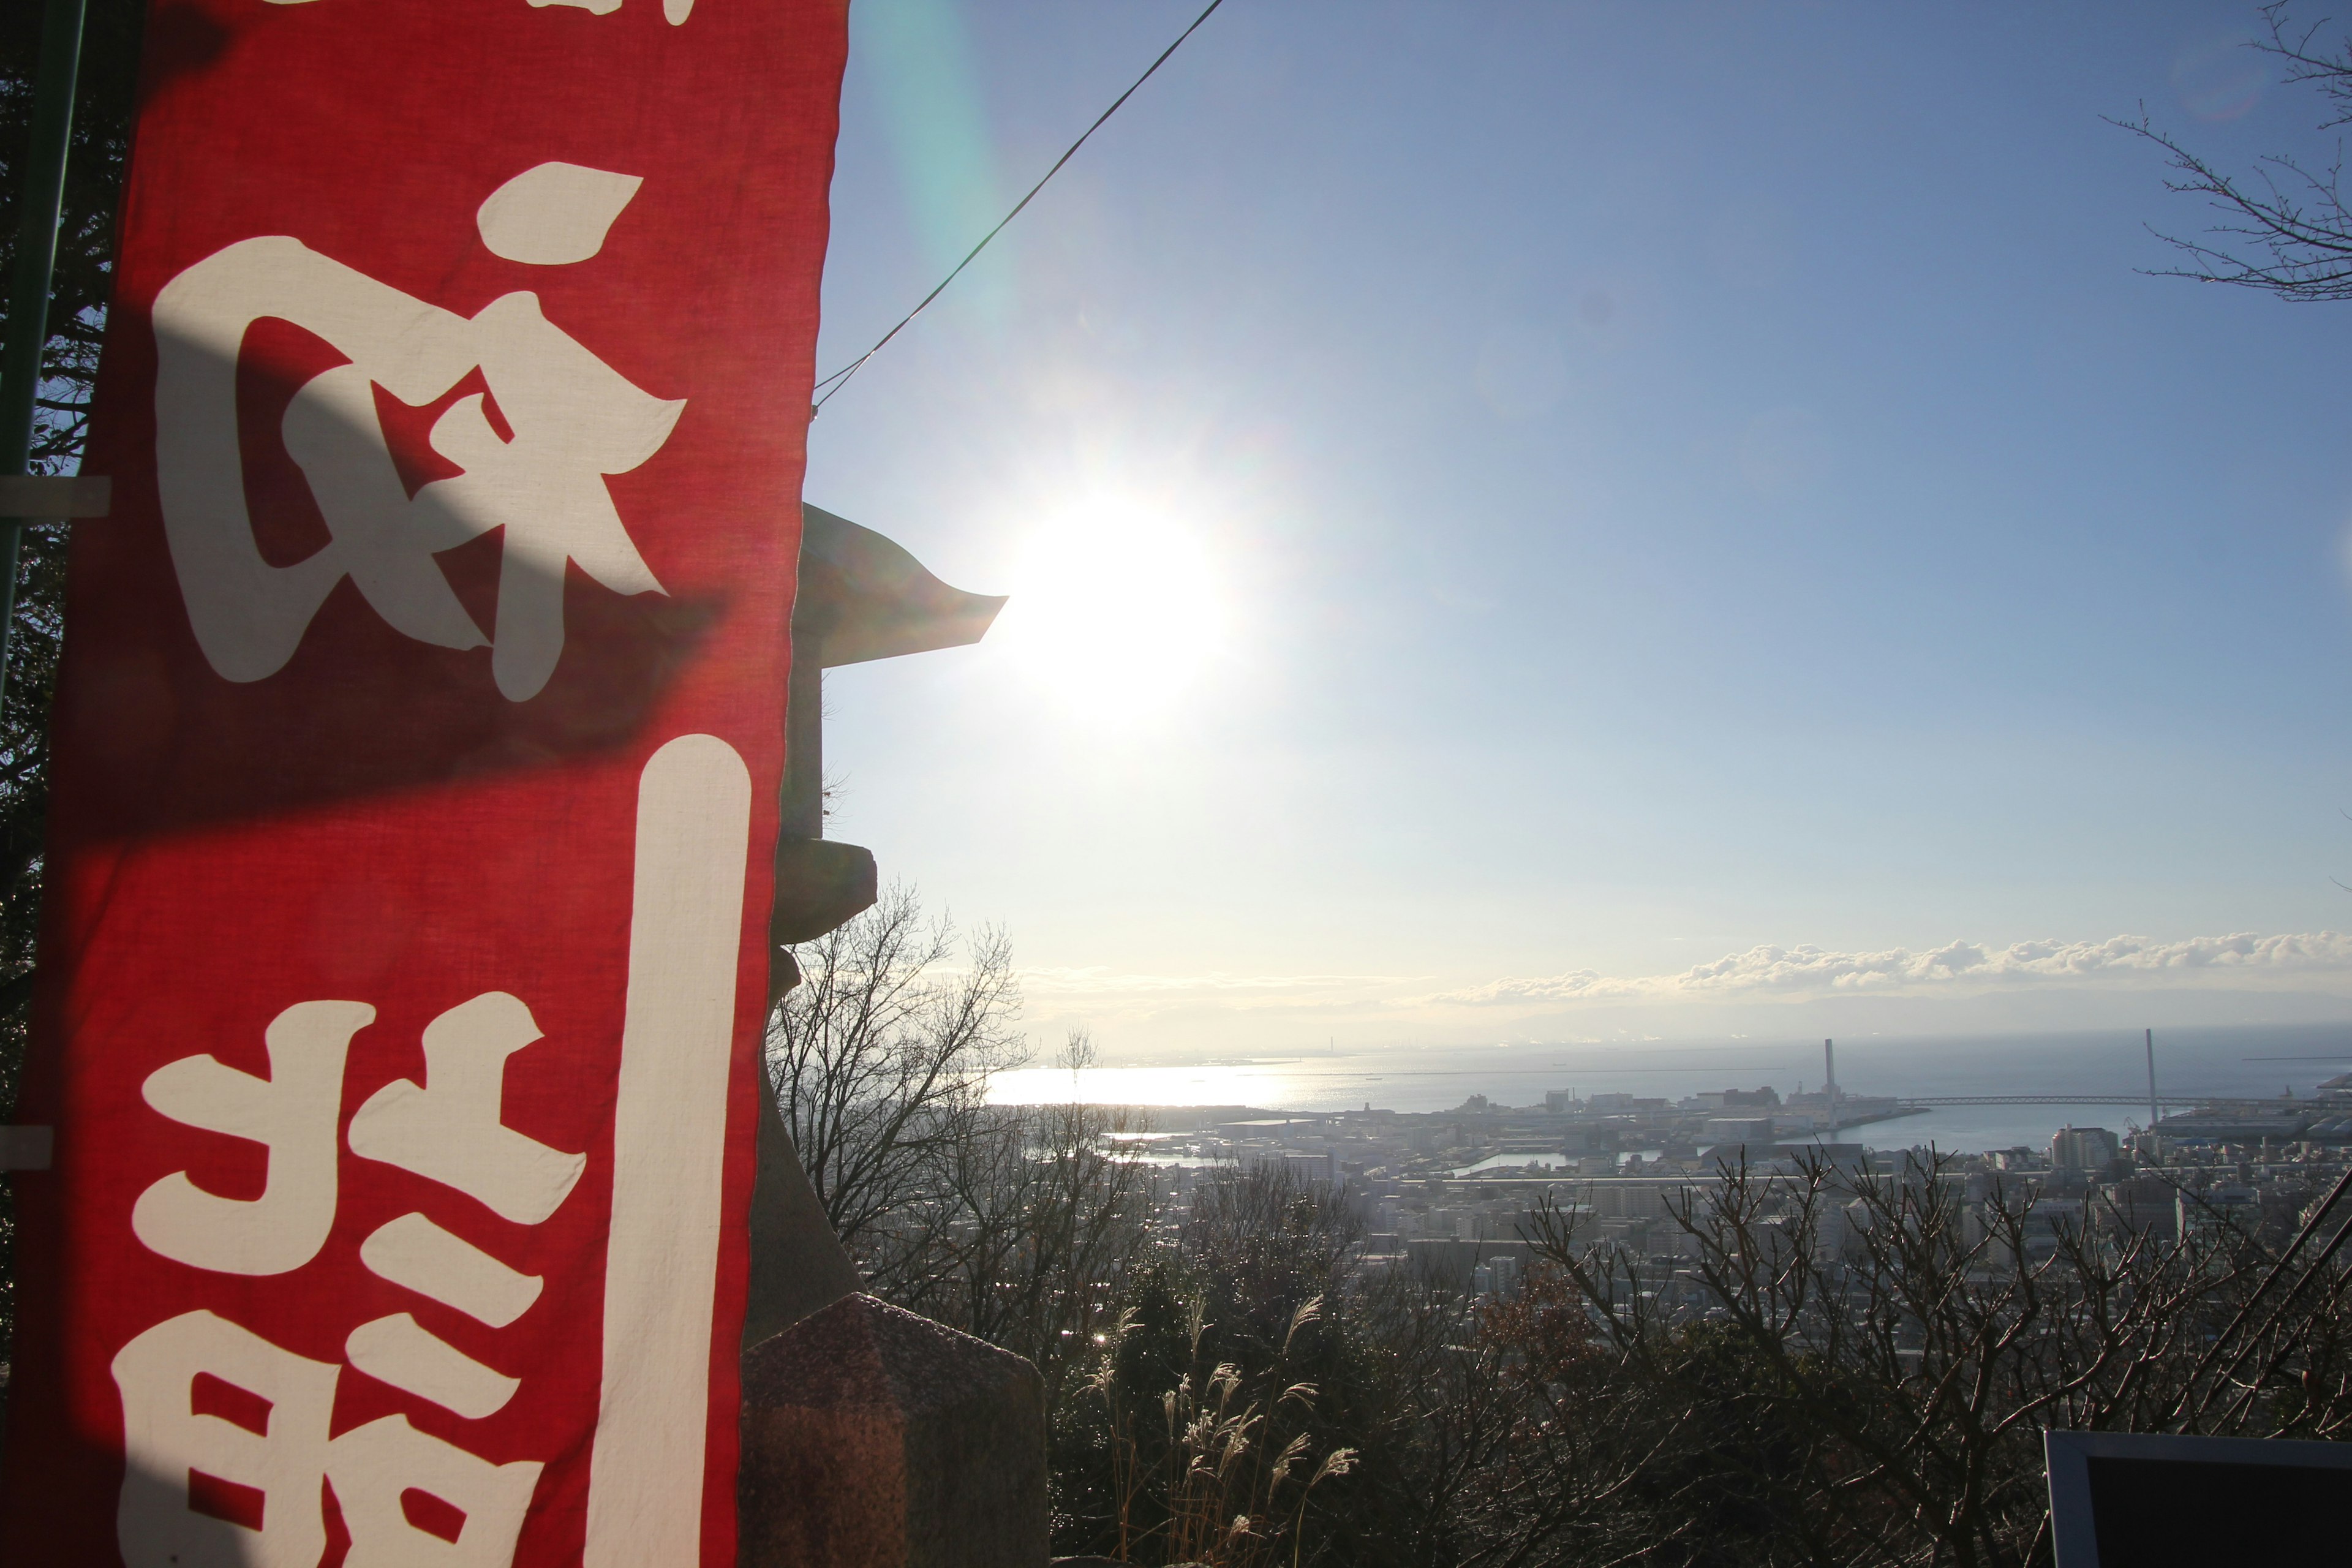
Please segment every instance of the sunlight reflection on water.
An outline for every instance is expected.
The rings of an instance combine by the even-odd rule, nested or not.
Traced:
[[[1353,1109],[1365,1106],[1415,1112],[1454,1109],[1475,1092],[1506,1105],[1541,1104],[1548,1090],[1578,1084],[1581,1067],[1585,1093],[1598,1087],[1660,1092],[1645,1084],[1650,1078],[1672,1077],[1685,1094],[1716,1078],[1760,1082],[1775,1077],[1774,1068],[1801,1065],[1786,1047],[1770,1047],[1762,1054],[1736,1046],[1705,1051],[1667,1069],[1603,1066],[1571,1060],[1561,1047],[1403,1047],[1386,1051],[1087,1068],[1075,1079],[1067,1068],[1034,1067],[1000,1074],[992,1083],[991,1100],[1004,1105],[1085,1102],[1144,1106],[1242,1106],[1301,1111]],[[1645,1081],[1639,1085],[1605,1075],[1631,1072]],[[1777,1076],[1793,1085],[1792,1072]]]
[[[1333,1109],[1349,1102],[1351,1088],[1380,1083],[1380,1076],[1360,1071],[1336,1074],[1301,1071],[1298,1060],[1093,1068],[1075,1077],[1066,1068],[1029,1068],[1001,1074],[992,1083],[991,1100],[1002,1104],[1034,1104],[1078,1101],[1143,1106],[1249,1106],[1292,1109]]]
[[[1675,1100],[1706,1089],[1770,1085],[1783,1093],[1821,1085],[1819,1041],[1727,1041],[1411,1047],[1196,1062],[1097,1067],[1074,1078],[1066,1068],[1034,1067],[999,1075],[990,1095],[999,1104],[1094,1103],[1140,1106],[1217,1106],[1306,1112],[1375,1107],[1404,1112],[1446,1111],[1480,1093],[1504,1108],[1541,1105],[1548,1091],[1618,1092]],[[2062,1122],[2120,1130],[2144,1121],[2145,1057],[2137,1028],[2046,1035],[1838,1041],[1841,1087],[1857,1095],[2049,1094],[2093,1089],[2119,1091],[2123,1098],[2097,1104],[1953,1107],[1852,1129],[1845,1136],[1875,1147],[1900,1148],[1929,1142],[1959,1152],[2044,1142]],[[2352,1067],[2352,1026],[2337,1024],[2158,1029],[2158,1068],[2167,1094],[2308,1097],[2321,1081]]]

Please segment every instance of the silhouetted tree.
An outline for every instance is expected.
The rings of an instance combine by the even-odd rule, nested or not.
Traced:
[[[2137,120],[2117,122],[2164,150],[2173,174],[2168,189],[2204,198],[2221,216],[2201,240],[2161,235],[2188,258],[2171,275],[2262,289],[2292,300],[2316,301],[2352,298],[2352,216],[2341,186],[2341,152],[2320,166],[2288,153],[2264,157],[2248,173],[2232,174],[2157,126],[2144,110]],[[2322,39],[2326,22],[2300,26],[2292,20],[2288,5],[2264,6],[2265,35],[2246,46],[2281,63],[2286,82],[2315,89],[2324,106],[2323,132],[2352,123],[2352,38]]]
[[[947,1194],[953,1153],[980,1137],[989,1078],[1018,1058],[1022,1042],[1013,1027],[1020,1000],[1003,934],[983,929],[956,964],[958,934],[945,919],[927,919],[911,887],[889,887],[874,906],[838,930],[793,950],[803,979],[779,1004],[768,1029],[767,1061],[781,1113],[827,1218],[851,1253],[863,1256],[887,1223],[932,1212]]]

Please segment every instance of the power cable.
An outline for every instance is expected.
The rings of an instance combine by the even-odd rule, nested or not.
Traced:
[[[821,393],[812,406],[811,416],[814,420],[824,405],[872,358],[940,295],[961,272],[1012,222],[1084,144],[1149,79],[1224,1],[1213,1],[1120,96],[1079,136],[1043,176],[919,303],[854,363],[817,382],[812,391]]]

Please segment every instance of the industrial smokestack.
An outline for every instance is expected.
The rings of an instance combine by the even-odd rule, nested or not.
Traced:
[[[2152,1031],[2151,1027],[2145,1032],[2150,1119],[2147,1126],[2152,1136],[2160,1120],[2160,1111],[2153,1052]]]
[[[1827,1104],[1829,1110],[1831,1130],[1834,1131],[1838,1128],[1837,1092],[1834,1067],[1833,1040],[1825,1037],[1824,1047]]]

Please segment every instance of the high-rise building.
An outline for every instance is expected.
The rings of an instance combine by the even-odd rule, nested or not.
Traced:
[[[2104,1128],[2076,1128],[2070,1125],[2061,1129],[2052,1137],[2050,1155],[2053,1170],[2101,1170],[2120,1156],[2120,1142],[2116,1133]]]

